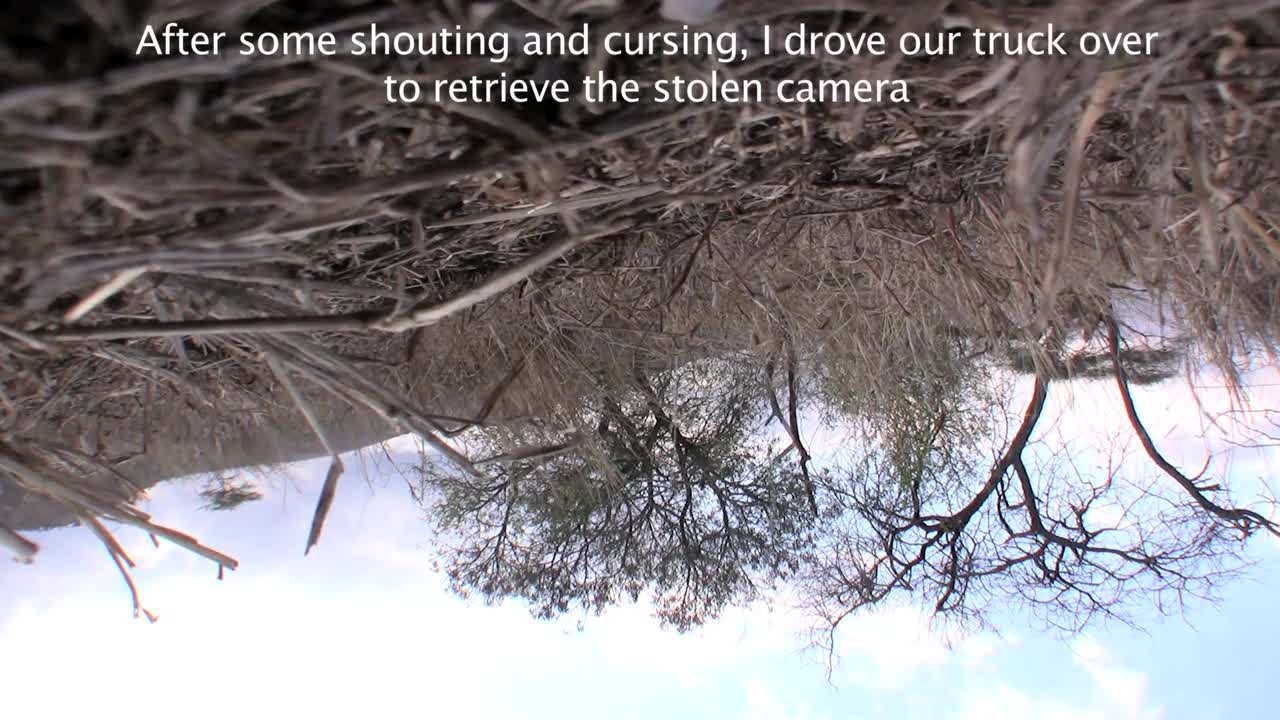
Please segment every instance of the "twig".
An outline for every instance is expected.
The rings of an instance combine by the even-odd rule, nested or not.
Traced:
[[[267,350],[264,354],[266,362],[299,409],[329,456],[336,458],[338,454],[313,409],[288,375],[288,371],[271,352]]]
[[[192,335],[269,334],[380,330],[390,332],[401,332],[433,324],[497,295],[533,275],[576,247],[623,230],[625,226],[618,224],[590,233],[567,237],[508,269],[499,272],[479,286],[441,303],[421,303],[406,314],[382,315],[368,312],[306,317],[265,317],[173,322],[132,323],[91,327],[70,327],[37,334],[34,339],[65,343],[98,340],[111,340],[150,337],[175,337]]]
[[[369,329],[375,316],[367,313],[340,315],[286,318],[282,317],[246,318],[173,322],[130,323],[92,327],[74,327],[37,334],[37,339],[63,343],[99,340],[112,340],[153,337],[210,336],[236,334],[292,333],[308,333],[326,331],[361,331]]]
[[[0,546],[4,547],[13,552],[17,561],[24,563],[31,563],[39,550],[39,546],[16,532],[0,524]]]
[[[141,612],[153,624],[156,618],[151,612],[142,607],[137,588],[128,570],[135,567],[134,563],[111,533],[98,520],[88,515],[80,515],[80,521],[86,527],[102,542],[122,576],[130,592],[133,605],[133,610],[135,619]]]
[[[372,324],[375,328],[392,332],[401,332],[436,323],[443,319],[495,296],[523,281],[572,250],[593,240],[613,234],[623,229],[620,224],[587,234],[566,237],[512,267],[497,273],[479,286],[441,303],[421,304],[404,316],[387,318]]]
[[[74,322],[78,320],[115,294],[146,273],[149,268],[142,266],[124,270],[115,275],[112,279],[100,286],[80,300],[65,313],[63,318],[64,322]]]
[[[309,554],[310,550],[317,544],[323,528],[324,523],[330,510],[336,494],[336,489],[338,481],[345,469],[344,465],[338,456],[333,455],[313,516],[304,555]]]
[[[318,541],[335,496],[337,484],[345,468],[328,436],[314,411],[288,375],[288,370],[268,351],[265,355],[268,364],[304,416],[313,431],[331,458],[331,462],[313,516],[304,555],[308,554]]]
[[[90,514],[109,518],[164,538],[190,551],[232,570],[238,568],[238,561],[222,553],[202,545],[194,538],[178,531],[153,523],[142,513],[128,506],[106,506],[77,488],[54,480],[35,470],[6,447],[0,445],[0,468],[14,474],[25,487],[67,505],[81,514]]]

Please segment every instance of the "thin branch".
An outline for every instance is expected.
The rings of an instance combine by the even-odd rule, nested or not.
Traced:
[[[318,542],[326,519],[336,495],[337,484],[345,468],[336,450],[311,406],[290,378],[287,370],[269,351],[265,355],[267,363],[293,400],[317,437],[332,459],[314,512],[304,554],[307,555]]]
[[[1114,374],[1119,392],[1130,424],[1152,462],[1189,494],[1202,509],[1229,523],[1247,537],[1258,528],[1262,528],[1280,537],[1280,527],[1256,511],[1245,508],[1226,508],[1210,499],[1204,490],[1174,466],[1161,454],[1139,416],[1130,390],[1128,378],[1120,358],[1120,338],[1118,326],[1114,318],[1108,318],[1106,322],[1108,327],[1108,340],[1112,357]]]
[[[135,619],[142,612],[152,624],[157,618],[142,606],[137,588],[128,570],[136,566],[107,528],[90,515],[81,515],[80,520],[104,545],[124,580],[130,593],[133,605],[133,610]]]
[[[129,506],[107,506],[75,487],[56,481],[31,467],[11,450],[4,446],[0,446],[0,468],[13,474],[24,487],[68,506],[81,514],[90,514],[104,517],[133,526],[157,536],[167,539],[192,552],[230,569],[236,569],[239,563],[233,558],[201,544],[194,538],[178,531],[151,522],[145,514]]]
[[[29,540],[20,534],[0,524],[0,547],[4,547],[13,552],[17,561],[24,563],[31,563],[39,550],[38,544]]]
[[[164,322],[144,322],[84,327],[73,327],[37,334],[38,339],[60,343],[100,340],[113,340],[152,337],[212,336],[235,334],[261,334],[360,331],[368,330],[378,316],[370,313],[351,313],[353,314],[304,317],[265,317]]]
[[[495,274],[479,286],[440,303],[423,303],[402,316],[384,318],[372,324],[372,328],[393,332],[400,332],[434,324],[452,315],[498,295],[535,274],[572,250],[593,240],[619,232],[625,226],[615,225],[592,233],[568,236],[519,263]]]
[[[340,458],[333,455],[313,517],[304,554],[307,555],[318,542],[322,529],[335,497],[337,484],[345,468]]]
[[[303,317],[263,317],[173,322],[132,323],[87,327],[70,327],[36,334],[34,339],[61,343],[151,337],[178,337],[191,335],[270,334],[381,330],[395,333],[431,325],[499,294],[528,278],[572,250],[589,242],[624,230],[628,226],[615,224],[594,232],[569,236],[515,265],[497,273],[478,286],[441,303],[421,303],[406,314],[383,314],[367,312]]]

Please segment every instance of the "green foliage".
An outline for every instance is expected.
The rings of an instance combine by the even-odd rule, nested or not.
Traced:
[[[588,412],[594,425],[576,450],[539,464],[518,461],[501,468],[487,481],[445,473],[435,464],[426,468],[430,482],[439,491],[441,527],[457,538],[448,555],[448,571],[458,592],[477,592],[489,599],[523,597],[538,616],[552,616],[575,607],[597,611],[625,597],[633,600],[650,591],[662,621],[683,630],[718,614],[725,606],[752,598],[761,586],[791,573],[799,550],[807,544],[812,523],[800,470],[757,437],[763,409],[752,397],[750,379],[728,367],[695,364],[651,379],[639,373],[624,387],[615,387],[595,398]]]
[[[952,487],[965,481],[972,474],[976,460],[972,455],[990,426],[993,408],[998,401],[992,388],[994,381],[989,362],[955,339],[938,338],[932,347],[893,366],[872,382],[851,382],[851,375],[834,368],[821,367],[817,387],[822,404],[829,409],[830,420],[851,433],[851,445],[845,454],[859,468],[858,475],[903,491]]]

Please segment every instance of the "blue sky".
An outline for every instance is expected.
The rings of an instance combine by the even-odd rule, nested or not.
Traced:
[[[132,619],[128,595],[103,549],[84,530],[66,529],[38,534],[42,554],[31,567],[0,562],[0,687],[7,718],[39,718],[127,710],[133,718],[267,716],[449,717],[650,718],[657,716],[763,719],[926,718],[932,720],[1230,718],[1273,715],[1280,622],[1273,606],[1280,589],[1280,542],[1257,540],[1250,553],[1259,562],[1247,578],[1226,587],[1219,605],[1193,604],[1185,618],[1142,617],[1147,633],[1104,624],[1075,637],[1046,634],[1027,619],[1011,613],[997,618],[1000,633],[942,634],[922,611],[898,604],[852,618],[837,637],[839,660],[829,679],[820,654],[808,648],[812,620],[784,594],[684,635],[659,630],[645,607],[619,607],[602,615],[539,623],[516,604],[490,607],[451,596],[432,567],[430,530],[402,484],[381,457],[347,472],[320,545],[306,558],[301,554],[315,494],[327,468],[321,460],[294,464],[265,482],[269,497],[233,513],[200,512],[194,482],[168,483],[154,489],[146,506],[157,518],[239,558],[243,566],[219,583],[210,564],[166,543],[159,549],[127,529],[119,534],[141,567],[135,573],[145,605],[160,617],[155,625]],[[1195,395],[1183,384],[1142,390],[1137,399],[1164,450],[1175,460],[1198,468],[1208,447],[1223,447],[1200,419],[1228,400],[1209,378]],[[1049,434],[1107,436],[1124,422],[1104,383],[1085,384],[1054,394]],[[1244,490],[1275,474],[1275,452],[1239,451],[1221,468]],[[1275,371],[1253,377],[1256,407],[1276,407]],[[390,443],[391,458],[411,463],[414,447],[404,438]]]

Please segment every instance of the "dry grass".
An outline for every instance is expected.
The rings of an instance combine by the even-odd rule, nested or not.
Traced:
[[[379,78],[389,72],[423,78],[494,70],[462,61],[225,58],[139,61],[127,56],[141,23],[175,20],[222,29],[424,29],[473,21],[435,3],[170,2],[133,17],[124,3],[54,4],[0,34],[0,445],[10,462],[0,476],[0,524],[17,530],[96,516],[143,524],[123,475],[144,486],[175,475],[345,451],[399,432],[417,433],[468,469],[448,439],[467,426],[529,418],[569,421],[578,402],[614,375],[713,356],[760,364],[787,354],[824,369],[854,393],[875,394],[891,378],[935,374],[958,337],[982,353],[1020,342],[1049,352],[1110,316],[1115,291],[1134,287],[1171,315],[1199,353],[1234,379],[1246,359],[1275,348],[1280,277],[1280,226],[1275,129],[1280,117],[1280,2],[1273,0],[945,3],[737,3],[717,24],[750,32],[762,23],[899,31],[954,25],[1160,31],[1157,57],[1125,60],[948,58],[863,60],[769,59],[749,71],[767,77],[894,76],[912,81],[910,106],[659,106],[535,108],[386,105]],[[575,27],[563,3],[498,3],[485,28]],[[687,60],[615,62],[616,74],[646,80],[709,69]],[[609,21],[633,31],[660,24],[651,11],[620,2]],[[80,459],[55,475],[33,469],[70,452]],[[62,50],[77,35],[97,38],[72,55]],[[532,74],[532,63],[519,59],[509,73]]]

